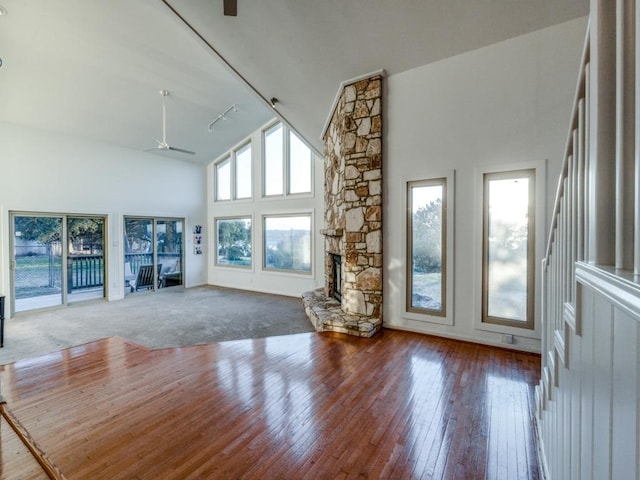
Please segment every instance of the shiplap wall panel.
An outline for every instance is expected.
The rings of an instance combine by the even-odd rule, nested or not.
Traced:
[[[582,337],[575,335],[570,335],[567,339],[569,347],[569,361],[571,376],[570,391],[571,397],[571,428],[570,432],[571,446],[571,457],[570,461],[571,467],[571,474],[568,478],[572,480],[581,480],[581,434],[582,392],[581,371],[574,367],[580,364],[582,344]]]
[[[638,354],[633,355],[638,343],[638,321],[628,314],[616,308],[614,312],[613,331],[613,341],[612,390],[612,431],[616,433],[612,440],[612,479],[618,479],[629,478],[633,479],[638,478],[637,463],[634,461],[638,453],[638,434],[637,430],[638,414],[637,380],[638,376]]]
[[[612,362],[612,326],[613,308],[610,302],[601,295],[596,294],[594,305],[594,336],[595,340],[594,347],[594,395],[593,404],[594,408],[593,431],[593,479],[610,479],[611,447],[611,394],[612,384],[611,380]]]
[[[593,428],[593,415],[594,409],[593,400],[594,378],[593,360],[594,354],[594,324],[593,320],[594,310],[594,292],[588,288],[581,287],[582,304],[579,310],[583,314],[575,320],[581,325],[582,339],[581,361],[574,367],[580,372],[581,384],[581,402],[582,406],[581,419],[581,455],[580,460],[583,479],[593,479],[592,470]]]

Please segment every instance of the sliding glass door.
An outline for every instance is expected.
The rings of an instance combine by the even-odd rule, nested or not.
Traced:
[[[104,243],[105,219],[100,217],[12,213],[11,217],[13,257],[11,261],[13,296],[13,312],[17,312],[59,305],[95,298],[103,298],[105,294]]]
[[[168,219],[156,220],[156,240],[157,262],[157,268],[159,272],[159,283],[160,287],[178,286],[183,284],[182,262],[183,248],[183,224],[182,220]]]
[[[105,255],[104,251],[105,219],[101,217],[67,217],[68,250],[67,261],[67,288],[69,303],[82,300],[101,298],[105,297]]]
[[[125,294],[154,290],[174,286],[179,286],[183,284],[183,220],[179,219],[124,217],[124,237],[125,252],[124,256]]]

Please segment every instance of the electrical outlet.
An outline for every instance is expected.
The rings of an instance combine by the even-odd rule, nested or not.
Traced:
[[[502,343],[509,344],[514,344],[515,342],[514,336],[510,334],[504,334],[502,337]]]

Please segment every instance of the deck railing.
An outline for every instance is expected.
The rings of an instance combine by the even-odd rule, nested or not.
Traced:
[[[85,289],[100,287],[104,285],[104,255],[71,255],[67,257],[67,280],[68,292]],[[134,254],[125,254],[125,262],[130,264],[132,274],[136,274],[141,265],[153,264],[153,253],[136,253]],[[181,253],[157,253],[158,264],[168,265],[172,265],[179,261],[181,257]]]
[[[125,263],[129,263],[132,274],[136,274],[141,265],[148,265],[153,263],[153,253],[136,253],[134,254],[125,254]],[[157,253],[157,260],[158,264],[168,265],[172,265],[179,262],[182,254],[180,252],[174,253],[163,252],[161,253]]]
[[[68,292],[75,290],[99,287],[104,285],[104,255],[71,255],[67,257],[67,276]]]

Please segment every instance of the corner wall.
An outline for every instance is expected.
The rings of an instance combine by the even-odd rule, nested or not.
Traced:
[[[494,168],[500,169],[527,162],[546,162],[546,208],[542,216],[546,233],[566,138],[566,125],[570,115],[577,71],[586,29],[586,17],[558,25],[386,78],[385,128],[384,207],[383,214],[385,218],[384,326],[492,344],[500,344],[504,329],[479,328],[480,264],[476,247],[480,240],[477,182],[478,170]],[[404,297],[406,238],[403,222],[406,181],[425,179],[455,169],[454,268],[454,317],[452,326],[405,318],[404,313]],[[540,326],[533,331],[520,329],[515,330],[515,343],[508,347],[540,352]],[[536,310],[536,323],[540,323],[539,303]]]

